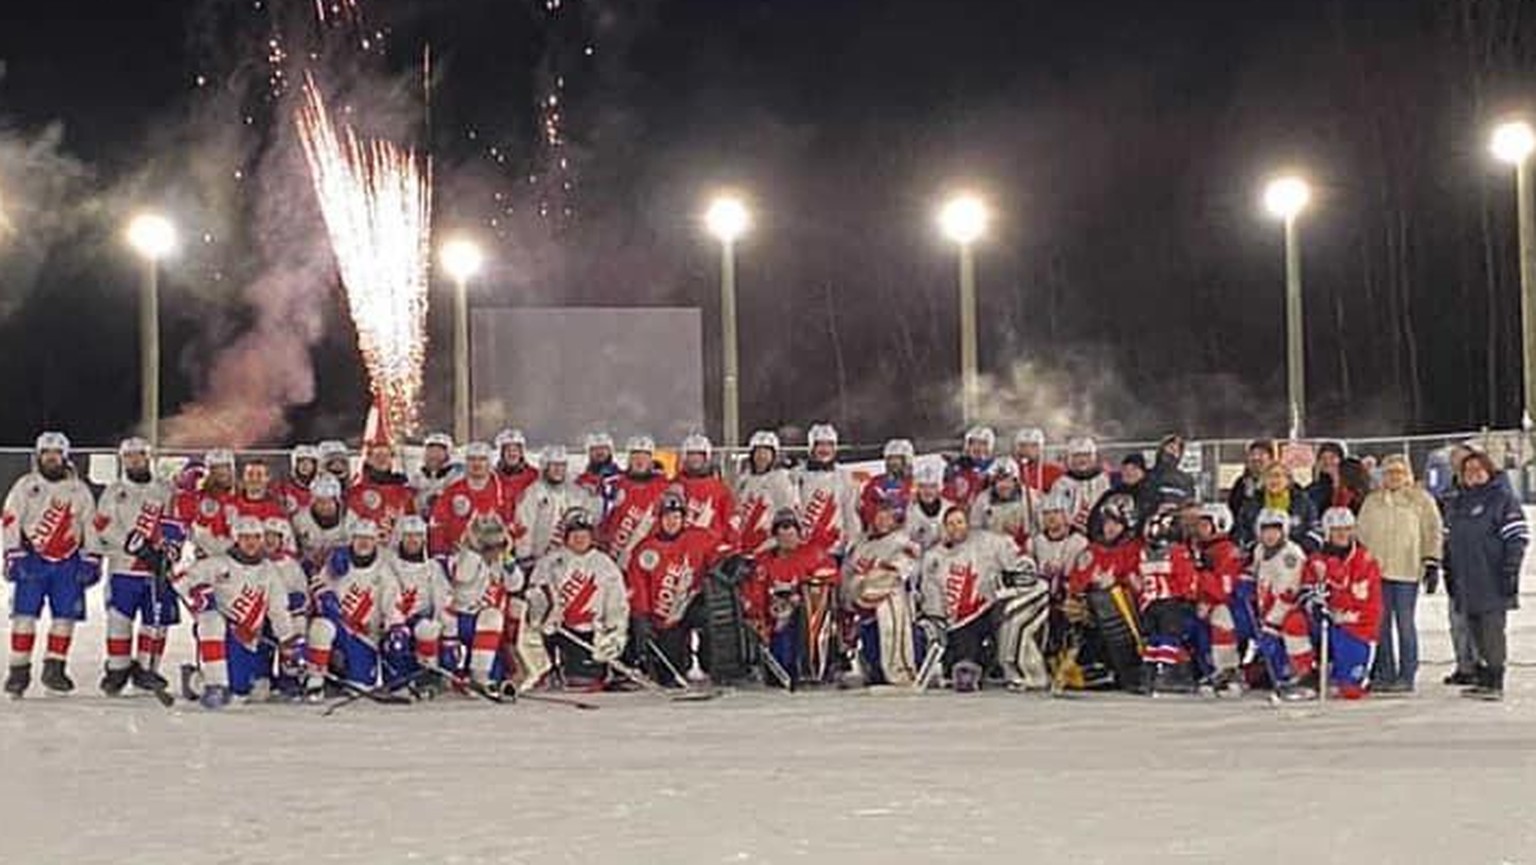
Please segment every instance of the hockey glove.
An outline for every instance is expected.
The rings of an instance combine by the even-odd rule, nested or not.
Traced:
[[[186,600],[190,613],[197,615],[213,609],[215,605],[215,598],[213,586],[206,584],[199,584],[189,589]]]
[[[321,615],[335,623],[341,623],[343,614],[338,598],[333,590],[325,589],[316,593],[315,599]]]
[[[1431,559],[1425,561],[1422,579],[1422,584],[1426,594],[1433,595],[1437,593],[1441,579],[1441,568],[1438,561]]]
[[[327,569],[332,576],[338,578],[347,574],[350,568],[350,557],[349,550],[345,548],[340,548],[332,551],[327,563]]]
[[[930,616],[924,616],[918,620],[917,624],[927,640],[931,643],[943,643],[947,634],[947,628],[944,620]]]
[[[464,653],[462,644],[457,637],[445,637],[440,641],[439,658],[439,663],[446,671],[455,672],[462,670],[464,663]]]
[[[19,549],[6,552],[4,559],[4,575],[6,580],[14,583],[25,576],[22,563],[27,555],[25,551]]]
[[[602,663],[607,663],[618,659],[624,648],[624,637],[622,631],[615,629],[610,629],[594,633],[592,658],[595,662]]]
[[[386,633],[381,646],[383,655],[393,665],[397,667],[405,666],[409,661],[412,655],[412,635],[409,627],[402,624],[391,627]]]

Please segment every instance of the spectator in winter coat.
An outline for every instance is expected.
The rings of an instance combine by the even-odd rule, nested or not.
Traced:
[[[1455,658],[1455,669],[1442,680],[1445,685],[1468,686],[1476,685],[1479,662],[1476,646],[1470,633],[1465,615],[1454,602],[1447,605],[1449,629]],[[1474,449],[1462,444],[1450,447],[1446,464],[1437,464],[1433,454],[1427,474],[1439,476],[1426,478],[1440,508],[1443,524],[1451,501],[1462,490],[1461,473],[1463,463]]]
[[[1245,470],[1234,482],[1228,495],[1227,504],[1230,511],[1235,517],[1251,509],[1251,502],[1258,501],[1262,498],[1263,476],[1268,466],[1276,460],[1275,443],[1266,439],[1249,441],[1245,456]]]
[[[1433,592],[1439,581],[1443,534],[1439,509],[1426,491],[1415,485],[1408,460],[1400,455],[1387,456],[1383,464],[1383,487],[1367,495],[1359,514],[1357,534],[1360,541],[1382,565],[1383,616],[1372,678],[1374,690],[1385,692],[1413,692],[1418,661],[1418,642],[1414,614],[1421,580],[1426,592]]]
[[[1271,509],[1287,513],[1290,517],[1288,536],[1310,554],[1321,548],[1322,536],[1318,524],[1318,513],[1303,488],[1294,482],[1289,469],[1276,461],[1265,470],[1264,482],[1260,497],[1248,503],[1243,512],[1239,514],[1234,533],[1246,549],[1256,541],[1255,523],[1262,510]]]
[[[1160,442],[1155,463],[1149,474],[1148,483],[1156,507],[1167,504],[1179,507],[1197,502],[1194,478],[1179,468],[1185,451],[1185,443],[1181,436],[1171,433]]]
[[[1314,508],[1319,514],[1334,505],[1335,488],[1339,486],[1341,466],[1347,455],[1343,442],[1327,441],[1318,444],[1313,482],[1306,488],[1306,493],[1311,500]]]
[[[1466,696],[1489,700],[1502,700],[1506,652],[1506,619],[1508,611],[1517,609],[1521,563],[1529,538],[1523,508],[1508,483],[1485,453],[1477,452],[1467,457],[1462,468],[1462,490],[1447,503],[1446,581],[1452,602],[1465,616],[1480,659],[1476,684],[1462,693]]]

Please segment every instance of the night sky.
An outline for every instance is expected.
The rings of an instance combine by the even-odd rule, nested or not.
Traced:
[[[1518,423],[1520,388],[1513,179],[1485,150],[1490,123],[1536,102],[1536,15],[1517,16],[1518,0],[1179,0],[1061,4],[1012,0],[562,0],[363,0],[320,21],[311,0],[52,1],[0,5],[0,443],[25,443],[44,425],[102,445],[130,431],[137,411],[136,266],[118,239],[123,218],[145,203],[175,214],[187,243],[162,277],[166,416],[189,404],[270,406],[278,422],[234,437],[273,444],[356,433],[368,397],[291,128],[295,81],[310,69],[368,131],[431,151],[437,233],[472,228],[491,248],[474,304],[688,305],[704,308],[707,394],[716,394],[717,249],[696,219],[710,191],[730,185],[751,196],[757,224],[740,248],[744,428],[832,420],[849,440],[946,437],[959,429],[954,251],[936,236],[931,213],[947,191],[968,186],[988,195],[998,219],[979,251],[985,415],[1005,428],[1038,421],[1056,436],[1082,431],[1107,436],[1276,434],[1285,428],[1281,231],[1258,207],[1262,180],[1282,167],[1304,170],[1317,189],[1302,226],[1312,431],[1360,434]],[[447,426],[448,303],[444,284],[434,286],[427,421]],[[224,437],[221,426],[175,425],[184,441]],[[558,143],[549,136],[549,95],[559,102]]]

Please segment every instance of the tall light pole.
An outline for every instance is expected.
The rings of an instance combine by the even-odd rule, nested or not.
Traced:
[[[469,325],[467,290],[468,281],[478,274],[483,264],[483,255],[477,244],[465,238],[452,238],[440,250],[441,265],[455,283],[454,349],[454,437],[460,443],[468,442],[471,438],[470,400]]]
[[[719,195],[711,202],[704,215],[705,228],[721,243],[722,387],[722,437],[725,448],[737,448],[740,444],[739,403],[739,359],[738,354],[734,247],[736,241],[750,226],[750,213],[741,199],[731,195]]]
[[[143,261],[144,273],[141,288],[139,319],[141,358],[141,427],[144,436],[152,446],[158,446],[160,356],[158,310],[158,262],[174,250],[177,240],[175,226],[165,217],[155,213],[146,212],[133,217],[128,224],[126,235],[129,244]]]
[[[1306,404],[1305,387],[1304,327],[1301,285],[1301,259],[1297,220],[1311,200],[1310,185],[1301,178],[1291,174],[1272,179],[1266,186],[1263,197],[1265,207],[1271,215],[1282,220],[1284,225],[1286,292],[1285,296],[1287,344],[1287,371],[1290,437],[1293,441],[1305,435]]]
[[[959,275],[960,332],[963,424],[968,428],[976,417],[979,398],[979,372],[977,326],[977,306],[973,244],[984,236],[990,222],[990,212],[985,202],[975,195],[965,193],[953,197],[942,206],[939,213],[939,225],[946,238],[957,244],[959,251]]]
[[[1523,378],[1522,426],[1529,430],[1536,405],[1536,293],[1536,242],[1536,216],[1533,212],[1530,155],[1536,148],[1536,133],[1527,122],[1518,120],[1503,123],[1495,127],[1489,147],[1497,159],[1516,167],[1519,264],[1521,299]]]

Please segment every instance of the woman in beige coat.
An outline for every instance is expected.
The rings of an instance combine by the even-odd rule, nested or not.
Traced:
[[[1431,495],[1415,484],[1407,458],[1397,454],[1382,461],[1383,486],[1366,497],[1358,518],[1358,539],[1382,563],[1384,615],[1373,673],[1373,690],[1381,691],[1412,692],[1418,664],[1418,645],[1414,616],[1420,581],[1431,594],[1439,583],[1443,528],[1439,510]]]

